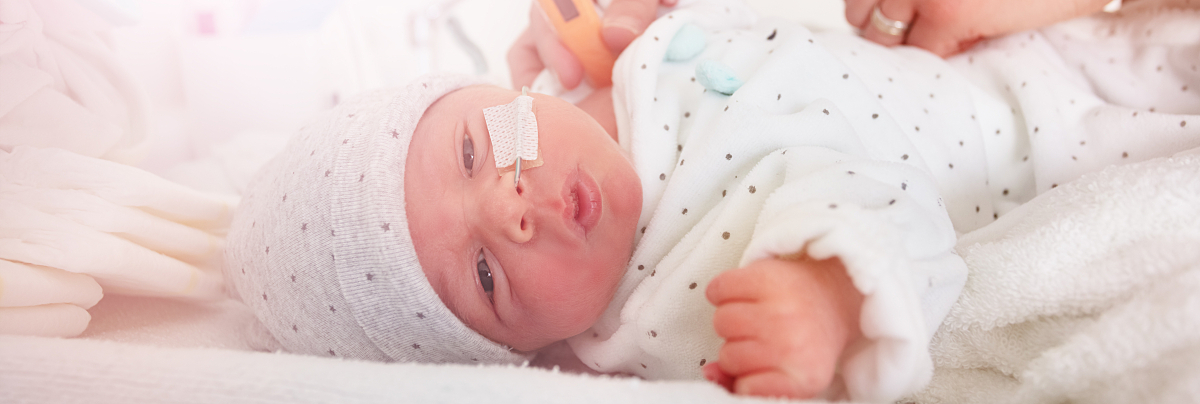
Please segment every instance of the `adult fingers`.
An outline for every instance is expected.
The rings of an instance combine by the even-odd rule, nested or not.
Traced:
[[[819,380],[799,375],[790,375],[778,370],[768,370],[739,377],[734,383],[734,390],[736,394],[775,397],[785,397],[801,399],[806,399],[815,397],[829,385],[828,380],[823,383]]]
[[[849,24],[862,30],[867,29],[866,25],[869,21],[870,13],[879,0],[845,0],[845,15],[846,19]]]
[[[545,67],[537,51],[536,42],[532,35],[531,30],[528,26],[525,31],[519,36],[507,53],[507,59],[513,88],[518,88],[531,85],[537,76]]]
[[[942,29],[934,25],[917,23],[913,25],[906,39],[906,44],[922,48],[943,58],[953,55],[971,47],[976,42],[983,38],[977,34],[966,32],[959,33]],[[976,35],[973,37],[959,37],[963,35]]]
[[[911,26],[915,23],[916,12],[914,6],[914,0],[883,0],[876,5],[884,17],[891,20],[902,22]],[[898,45],[904,42],[906,32],[901,32],[897,35],[893,35],[885,32],[875,25],[875,21],[871,15],[874,11],[874,7],[872,10],[868,10],[868,20],[866,24],[862,29],[862,34],[864,38],[875,42],[885,46],[893,46]]]
[[[602,36],[606,45],[614,55],[620,54],[635,38],[641,34],[650,23],[654,21],[659,0],[613,0],[606,10],[602,22]],[[667,0],[663,0],[663,4],[667,4]],[[671,0],[672,4],[677,0]]]
[[[946,57],[965,50],[988,34],[994,32],[993,25],[1001,22],[1002,16],[987,9],[996,2],[980,1],[967,4],[963,2],[943,2],[937,7],[930,7],[920,10],[907,35],[904,43],[925,49],[942,57]]]
[[[1046,1],[1036,0],[949,1],[937,3],[937,7],[930,6],[920,9],[906,40],[907,44],[923,48],[944,57],[966,50],[980,40],[1019,31],[1036,28],[1099,11],[1107,4],[1107,0]]]

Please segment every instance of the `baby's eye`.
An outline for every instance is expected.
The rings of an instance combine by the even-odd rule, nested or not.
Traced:
[[[462,152],[463,164],[469,178],[473,176],[474,154],[473,142],[470,136],[466,135],[463,139]]]
[[[484,291],[488,294],[490,299],[494,286],[491,272],[481,249],[478,256],[476,265],[481,285]]]

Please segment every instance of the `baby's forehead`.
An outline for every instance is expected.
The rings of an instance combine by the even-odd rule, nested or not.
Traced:
[[[461,88],[451,92],[444,96],[438,101],[449,99],[459,101],[457,104],[473,105],[473,104],[482,105],[506,100],[510,100],[520,95],[520,91],[512,90],[489,84],[478,84]]]
[[[521,95],[521,91],[509,89],[490,84],[478,84],[458,89],[445,95],[424,112],[424,116],[459,113],[470,113],[480,111],[484,108],[510,103],[517,97]],[[570,109],[571,104],[557,97],[545,94],[529,92],[528,95],[534,98],[533,108],[535,113],[540,117],[544,114],[558,116]]]

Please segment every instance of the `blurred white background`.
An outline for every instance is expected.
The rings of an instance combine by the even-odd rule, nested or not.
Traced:
[[[527,23],[531,0],[76,0],[115,24],[112,42],[120,58],[148,93],[151,106],[151,155],[139,165],[152,172],[178,178],[190,178],[191,185],[205,188],[179,164],[221,153],[226,166],[249,147],[279,142],[252,142],[222,150],[222,146],[243,138],[287,136],[312,115],[364,90],[403,84],[424,72],[447,71],[484,75],[501,86],[509,83],[505,52]],[[842,0],[747,0],[763,14],[795,20],[817,30],[849,30],[842,16]]]

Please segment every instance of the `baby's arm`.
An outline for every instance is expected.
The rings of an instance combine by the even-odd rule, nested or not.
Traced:
[[[604,87],[593,91],[590,95],[577,103],[576,106],[585,112],[598,122],[608,133],[614,140],[618,140],[617,133],[617,126],[613,102],[611,87]]]
[[[719,353],[719,361],[705,366],[704,375],[738,394],[785,397],[806,399],[815,397],[830,385],[843,350],[861,336],[858,317],[863,297],[854,286],[840,260],[835,258],[818,261],[808,259],[788,260],[775,258],[756,261],[745,267],[725,272],[713,279],[707,288],[706,297],[717,307],[713,321],[716,333],[726,340]]]

